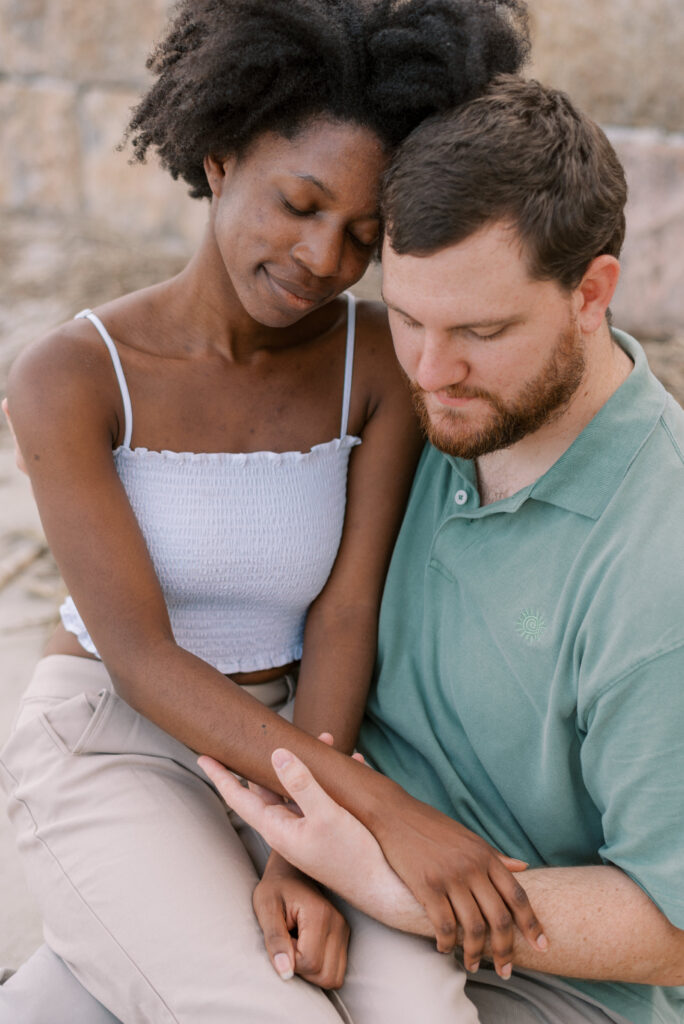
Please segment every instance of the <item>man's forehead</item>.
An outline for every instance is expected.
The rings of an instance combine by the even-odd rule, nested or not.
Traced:
[[[508,306],[516,294],[535,285],[530,275],[518,237],[511,232],[509,225],[492,224],[474,233],[461,241],[428,254],[400,254],[393,249],[388,239],[384,240],[382,261],[383,275],[383,297],[390,307],[409,312],[408,305],[439,307],[462,301],[475,312],[481,303]],[[478,317],[486,315],[479,309]]]
[[[432,261],[442,261],[451,254],[463,253],[476,257],[481,253],[497,253],[507,260],[524,263],[526,257],[524,244],[514,223],[507,219],[487,222],[476,230],[452,243],[448,243],[428,253],[418,251],[414,253],[397,253],[392,245],[391,236],[386,231],[383,243],[382,260],[402,261],[409,258]]]

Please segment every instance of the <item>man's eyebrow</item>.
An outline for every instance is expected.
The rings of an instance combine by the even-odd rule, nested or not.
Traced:
[[[506,315],[493,318],[485,318],[451,326],[448,330],[455,331],[476,328],[487,328],[516,322],[521,318],[511,315]],[[380,294],[382,300],[388,308],[413,321],[419,323],[413,316],[394,304],[388,302],[382,290]]]
[[[381,288],[380,295],[381,301],[390,309],[401,314],[409,319],[413,319],[410,315],[400,308],[388,301],[384,293]]]

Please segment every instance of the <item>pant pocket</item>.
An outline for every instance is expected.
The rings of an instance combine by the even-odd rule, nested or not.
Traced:
[[[110,690],[103,690],[98,693],[81,693],[60,703],[56,706],[41,713],[39,717],[43,727],[53,741],[63,752],[76,755],[87,754],[96,751],[98,737],[118,698]]]
[[[40,717],[40,723],[53,742],[62,752],[72,755],[112,754],[137,757],[156,757],[174,761],[208,782],[196,764],[197,754],[136,711],[111,690],[105,689],[97,693],[82,693],[61,703],[57,707],[45,709]]]

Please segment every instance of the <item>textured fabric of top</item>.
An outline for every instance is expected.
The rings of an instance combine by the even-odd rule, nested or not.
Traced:
[[[165,599],[176,642],[224,673],[245,672],[281,666],[300,658],[307,609],[327,581],[338,550],[345,513],[347,473],[350,451],[361,439],[346,434],[304,452],[202,453],[159,451],[121,446],[113,452],[114,463],[146,542]],[[60,609],[63,624],[89,653],[98,653],[70,596]],[[353,307],[350,302],[346,377],[350,380],[353,351]],[[346,424],[346,397],[341,421]],[[127,390],[117,369],[123,393]]]
[[[634,361],[633,371],[549,471],[513,496],[481,506],[474,464],[427,447],[418,470],[388,575],[381,607],[377,669],[358,746],[372,763],[415,795],[466,825],[502,851],[536,866],[616,865],[637,882],[676,927],[684,929],[684,899],[682,785],[684,778],[684,545],[682,541],[684,498],[684,412],[655,379],[637,342],[617,330],[613,336]],[[684,1019],[684,989],[566,978],[568,984],[636,1024],[680,1024]]]

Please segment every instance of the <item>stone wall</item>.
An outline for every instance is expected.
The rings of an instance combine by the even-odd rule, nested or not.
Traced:
[[[127,154],[115,151],[131,109],[147,82],[144,60],[171,6],[170,0],[147,0],[138,4],[125,0],[0,0],[0,212],[16,240],[26,220],[49,222],[47,232],[98,243],[103,276],[107,275],[107,245],[117,252],[127,246],[139,256],[143,251],[181,263],[199,236],[206,214],[206,204],[188,199],[183,183],[174,182],[154,166],[130,166]],[[611,135],[627,167],[631,196],[623,282],[615,305],[616,317],[629,329],[663,335],[684,328],[684,184],[684,80],[680,62],[684,47],[684,0],[576,0],[572,5],[555,0],[531,0],[535,60],[530,73],[568,90],[585,109],[611,129]]]
[[[569,92],[575,101],[605,127],[625,166],[630,194],[627,211],[628,228],[622,263],[622,278],[613,306],[617,322],[639,335],[666,336],[684,331],[684,72],[681,65],[684,52],[684,0],[574,0],[530,0],[534,45],[531,74]]]
[[[529,0],[534,40],[533,71],[539,78],[569,92],[577,103],[603,124],[660,128],[664,132],[684,132],[684,73],[681,66],[684,49],[684,0],[533,0]]]
[[[145,58],[165,19],[170,0],[147,0],[140,4],[125,0],[0,0],[0,124],[3,158],[0,168],[0,209],[81,222],[85,228],[105,228],[140,239],[166,237],[191,244],[197,236],[202,207],[186,198],[184,187],[153,167],[130,166],[127,153],[116,152],[131,110],[146,85]]]

